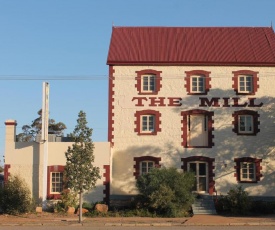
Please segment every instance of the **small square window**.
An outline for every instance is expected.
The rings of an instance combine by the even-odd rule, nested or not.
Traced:
[[[243,181],[249,181],[254,182],[256,180],[255,163],[253,162],[240,162],[240,180]]]
[[[196,75],[198,76],[194,75],[196,76],[191,76],[191,93],[205,93],[205,77],[201,75]]]
[[[155,75],[143,75],[142,78],[142,92],[155,92],[156,86],[156,79]]]
[[[239,120],[239,133],[252,133],[254,132],[253,125],[253,116],[251,115],[240,115],[238,116]]]
[[[141,130],[143,133],[154,132],[155,130],[155,116],[153,115],[143,115],[141,118]]]

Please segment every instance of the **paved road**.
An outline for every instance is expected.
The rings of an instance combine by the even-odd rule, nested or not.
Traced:
[[[155,229],[164,230],[176,230],[180,229],[189,230],[259,230],[259,226],[166,226],[160,226],[162,227],[156,226],[103,226],[96,226],[94,227],[90,225],[90,226],[54,226],[46,225],[44,226],[1,226],[0,229],[3,230],[57,230],[61,230],[65,229],[70,230],[70,229],[93,230],[113,229],[114,230],[126,229],[133,230],[139,230],[143,229],[148,230],[157,230]],[[274,229],[274,226],[261,226],[261,230],[269,230]]]

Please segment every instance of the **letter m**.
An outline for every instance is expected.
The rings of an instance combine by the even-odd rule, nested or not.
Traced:
[[[200,97],[199,100],[200,98],[200,102],[199,107],[208,107],[206,106],[211,107],[211,106],[214,107],[220,107],[219,103],[219,99],[221,98],[217,97],[213,97],[209,102],[209,99],[208,98]]]

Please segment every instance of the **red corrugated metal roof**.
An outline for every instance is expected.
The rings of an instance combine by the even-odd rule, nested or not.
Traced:
[[[252,65],[275,66],[275,35],[272,27],[113,27],[107,62],[108,65],[125,64],[145,64],[186,65]]]

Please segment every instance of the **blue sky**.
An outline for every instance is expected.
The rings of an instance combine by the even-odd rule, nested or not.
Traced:
[[[0,165],[3,165],[5,129],[4,121],[8,119],[17,119],[17,133],[21,132],[21,127],[25,124],[30,124],[37,116],[37,111],[41,108],[42,100],[42,82],[47,81],[50,85],[50,118],[64,122],[68,128],[66,133],[72,132],[76,124],[77,115],[80,110],[84,110],[87,114],[87,118],[90,127],[94,129],[93,136],[93,141],[107,141],[108,75],[108,67],[106,63],[112,27],[113,26],[237,26],[268,27],[275,23],[275,0],[269,0],[137,0],[0,0],[0,137]],[[90,80],[79,80],[87,77]]]

